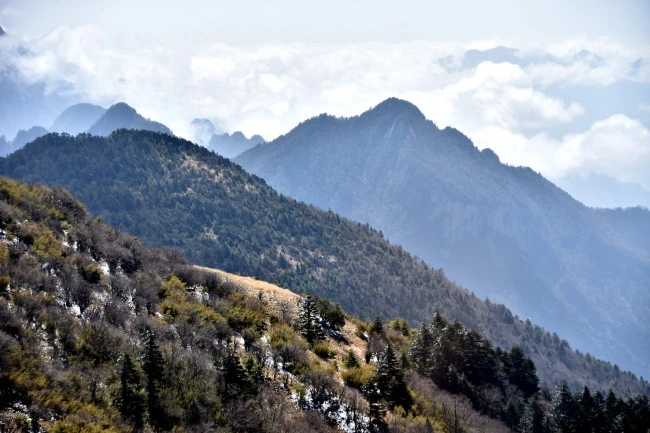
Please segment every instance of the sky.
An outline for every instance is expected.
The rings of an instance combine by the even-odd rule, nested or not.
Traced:
[[[8,34],[0,40],[0,74],[14,86],[2,96],[7,105],[22,107],[16,121],[0,132],[10,139],[18,129],[37,123],[48,128],[62,107],[81,101],[107,106],[123,100],[147,117],[166,123],[176,134],[192,139],[191,119],[208,118],[219,128],[272,139],[287,132],[303,120],[324,112],[340,116],[355,116],[393,95],[410,101],[440,127],[453,126],[469,136],[478,148],[491,147],[505,163],[532,167],[589,205],[608,206],[650,205],[650,2],[646,0],[494,1],[401,1],[334,0],[312,4],[304,1],[221,1],[187,0],[183,2],[140,1],[0,0],[0,25]]]

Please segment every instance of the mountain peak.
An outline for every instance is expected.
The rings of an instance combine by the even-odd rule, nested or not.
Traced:
[[[137,113],[135,109],[124,102],[118,102],[110,107],[107,111],[107,113],[116,114],[129,115],[133,115],[137,114]]]
[[[88,103],[78,103],[67,108],[58,116],[50,129],[53,132],[63,132],[75,135],[87,131],[107,110],[100,106]]]
[[[118,129],[124,128],[127,129],[137,129],[172,134],[171,130],[162,124],[145,118],[139,114],[134,108],[123,102],[118,102],[110,107],[93,125],[88,131],[92,135],[106,136]]]
[[[378,115],[403,115],[414,116],[422,119],[426,119],[424,115],[417,106],[407,101],[393,97],[384,100],[366,113],[372,113]]]
[[[0,28],[0,37],[6,35],[6,33],[2,28],[1,26]]]

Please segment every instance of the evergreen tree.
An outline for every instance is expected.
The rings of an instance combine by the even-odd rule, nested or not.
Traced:
[[[369,331],[371,335],[376,335],[383,334],[383,321],[382,321],[380,316],[376,316],[374,321],[372,325],[371,326]]]
[[[594,432],[596,415],[596,406],[595,401],[590,392],[588,387],[584,386],[577,396],[578,412],[578,433],[589,433]]]
[[[429,377],[431,372],[432,352],[434,342],[433,341],[433,336],[429,328],[426,323],[423,323],[411,346],[410,354],[413,365],[416,371],[420,374],[426,377]]]
[[[388,429],[387,425],[384,420],[385,412],[382,402],[381,403],[382,397],[380,392],[375,382],[371,378],[363,385],[361,390],[369,405],[369,411],[368,415],[369,419],[369,433],[385,433]]]
[[[549,415],[553,432],[562,433],[577,433],[577,428],[578,410],[577,405],[572,395],[569,391],[568,387],[566,383],[563,383],[557,387],[552,399],[550,407]]]
[[[144,349],[142,357],[142,366],[146,380],[147,408],[151,425],[156,429],[164,429],[166,422],[165,414],[160,399],[160,392],[164,371],[164,359],[161,351],[156,342],[154,331],[148,327],[143,331],[142,338]]]
[[[135,366],[131,358],[128,354],[124,354],[121,360],[119,370],[120,382],[120,386],[116,392],[115,403],[123,418],[131,422],[136,430],[141,430],[143,425],[143,417],[142,419],[143,410],[142,397],[139,391],[140,387],[140,378],[135,368]]]
[[[519,433],[545,433],[546,431],[544,423],[544,412],[536,400],[531,398],[524,408],[519,424]]]
[[[325,338],[320,321],[320,319],[317,315],[317,305],[311,295],[307,295],[301,304],[301,311],[299,321],[301,332],[309,344],[313,344],[324,339]]]
[[[378,389],[383,398],[391,407],[399,405],[407,409],[411,406],[412,400],[405,383],[402,368],[390,344],[388,344],[386,348],[379,358],[377,368],[375,375]]]
[[[523,393],[526,398],[530,397],[539,390],[538,382],[539,382],[536,371],[536,367],[532,361],[526,357],[523,351],[519,346],[514,346],[509,353],[505,353],[503,357],[504,363],[504,369],[510,383],[518,387]]]
[[[250,383],[247,376],[246,372],[239,359],[233,351],[230,351],[222,360],[221,370],[223,374],[222,378],[223,380],[222,390],[226,399],[234,398],[242,394],[247,394],[251,389]]]

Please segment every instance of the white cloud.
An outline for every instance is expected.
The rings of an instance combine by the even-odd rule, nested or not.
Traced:
[[[497,126],[482,128],[469,133],[478,148],[491,147],[500,157],[502,162],[514,165],[525,165],[530,166],[552,180],[558,180],[572,173],[578,174],[597,173],[604,174],[620,181],[636,183],[650,189],[650,132],[640,121],[618,114],[594,123],[589,129],[581,133],[567,135],[559,139],[554,139],[543,133],[528,137]]]
[[[508,41],[445,42],[363,43],[349,45],[273,44],[243,48],[225,44],[160,46],[133,37],[109,38],[97,26],[60,27],[44,38],[20,41],[12,37],[0,39],[0,71],[14,68],[26,83],[44,82],[50,92],[80,95],[78,99],[106,105],[124,99],[146,116],[166,123],[179,135],[190,136],[189,121],[197,117],[212,119],[229,131],[242,130],[249,136],[258,132],[270,140],[309,117],[324,112],[347,116],[359,114],[389,96],[404,97],[419,106],[426,116],[441,126],[452,125],[469,135],[479,147],[491,147],[510,164],[528,165],[554,179],[572,171],[596,170],[623,181],[634,181],[650,188],[643,166],[648,167],[648,130],[639,122],[624,116],[613,116],[592,125],[587,131],[559,136],[547,133],[559,125],[569,126],[583,115],[590,107],[548,95],[544,89],[550,84],[602,86],[626,79],[650,82],[650,47],[625,45],[605,39],[553,42],[520,40],[508,45],[516,48],[521,64],[483,62],[473,69],[459,70],[466,49],[489,49]],[[447,59],[457,67],[450,72],[441,67],[441,59]],[[19,56],[18,42],[29,52]],[[643,103],[637,109],[648,109]]]

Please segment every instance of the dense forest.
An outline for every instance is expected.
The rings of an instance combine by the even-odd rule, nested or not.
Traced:
[[[387,242],[381,233],[369,227],[301,203],[277,193],[257,177],[249,175],[234,163],[190,142],[167,135],[150,132],[120,130],[105,138],[83,134],[76,136],[49,134],[34,141],[0,162],[0,172],[20,179],[65,187],[78,196],[92,212],[117,227],[139,237],[147,246],[180,248],[193,263],[260,278],[300,293],[315,294],[338,302],[346,311],[363,319],[379,315],[385,319],[404,317],[412,324],[428,321],[438,310],[447,317],[487,336],[494,344],[508,349],[519,345],[534,362],[543,384],[552,386],[565,380],[573,391],[585,385],[595,390],[605,391],[611,388],[625,397],[648,392],[648,383],[612,365],[571,349],[566,340],[531,323],[515,317],[502,305],[482,301],[466,290],[449,281],[441,270],[432,269],[400,248]]]
[[[3,431],[100,432],[172,431],[177,432],[413,432],[646,432],[650,426],[650,406],[647,395],[623,399],[611,393],[592,392],[587,386],[573,392],[563,383],[551,390],[540,386],[535,365],[519,346],[504,351],[479,334],[437,313],[417,330],[411,329],[405,319],[360,321],[345,314],[340,306],[320,297],[295,295],[280,288],[261,290],[261,282],[190,265],[175,249],[145,249],[138,239],[93,219],[80,203],[63,189],[28,185],[0,177],[0,427]]]

